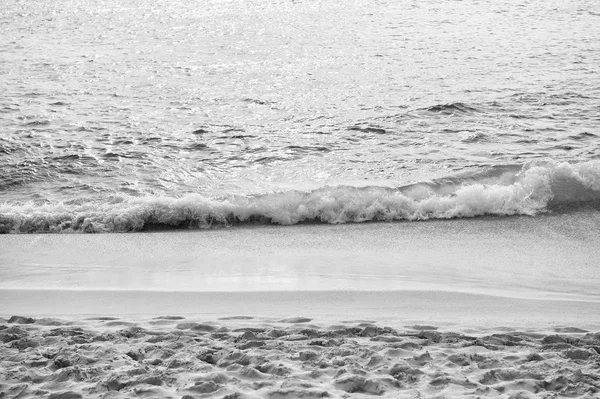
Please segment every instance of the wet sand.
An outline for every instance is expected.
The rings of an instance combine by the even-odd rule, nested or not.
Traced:
[[[241,227],[203,231],[182,231],[127,234],[17,235],[0,235],[0,289],[57,289],[215,292],[266,291],[329,291],[333,290],[394,291],[412,290],[458,292],[533,299],[600,300],[600,274],[596,263],[600,256],[600,212],[581,212],[572,214],[531,217],[460,219],[410,223],[372,223],[368,224]]]
[[[149,318],[167,314],[188,317],[200,317],[212,320],[222,317],[239,316],[280,318],[301,314],[326,323],[343,320],[364,319],[379,321],[394,327],[401,327],[409,323],[431,324],[445,329],[486,328],[509,328],[532,329],[538,331],[551,331],[555,328],[577,326],[591,330],[600,330],[599,304],[595,302],[548,300],[536,300],[451,292],[425,291],[312,291],[228,292],[172,292],[128,291],[27,290],[1,290],[0,295],[4,299],[0,304],[0,316],[9,317],[16,314],[22,314],[34,317],[52,317],[75,318],[98,316],[114,316],[128,319]]]

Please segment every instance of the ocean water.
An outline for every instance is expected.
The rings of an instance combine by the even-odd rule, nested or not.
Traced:
[[[534,215],[599,209],[600,189],[600,3],[592,0],[413,1],[227,0],[215,1],[147,0],[3,0],[0,9],[0,233],[143,231],[158,228],[206,228],[242,224],[336,223],[473,217],[487,215]]]

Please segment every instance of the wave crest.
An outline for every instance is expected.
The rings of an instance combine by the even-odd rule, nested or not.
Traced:
[[[116,197],[68,202],[39,204],[0,204],[0,233],[79,232],[114,232],[139,231],[157,228],[207,228],[243,224],[271,224],[290,225],[309,222],[338,224],[353,222],[442,219],[496,215],[532,215],[569,203],[600,200],[600,161],[575,164],[564,163],[522,167],[500,166],[465,175],[397,188],[336,186],[322,188],[309,192],[289,191],[253,196],[233,196],[217,200],[192,194],[181,198],[155,197]]]

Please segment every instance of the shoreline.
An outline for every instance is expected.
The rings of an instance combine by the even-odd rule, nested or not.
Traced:
[[[600,279],[595,261],[600,258],[600,238],[597,234],[600,214],[592,212],[548,217],[489,218],[474,220],[457,219],[422,223],[380,223],[333,225],[265,226],[202,231],[179,231],[124,234],[102,234],[6,235],[0,236],[0,289],[55,289],[169,291],[385,291],[409,290],[448,291],[534,299],[568,299],[600,301]]]
[[[463,397],[535,398],[541,395],[591,398],[599,396],[600,327],[597,261],[600,251],[596,220],[579,214],[548,218],[513,218],[473,221],[457,220],[417,223],[267,227],[201,232],[165,232],[95,235],[34,235],[0,236],[0,395],[9,398],[45,397],[56,399],[155,397],[193,399],[213,397],[227,399],[356,398],[376,395],[384,398]],[[575,296],[589,301],[564,300]]]
[[[90,235],[0,235],[0,314],[95,314],[123,314],[123,308],[130,307],[130,314],[203,314],[229,313],[246,304],[247,311],[259,315],[300,311],[332,308],[330,315],[340,312],[374,312],[388,318],[410,315],[414,319],[450,320],[455,319],[477,322],[474,318],[512,322],[522,320],[557,322],[563,317],[571,323],[587,323],[598,318],[593,312],[600,301],[600,282],[596,262],[600,257],[600,238],[597,234],[597,213],[543,217],[523,217],[449,220],[426,223],[386,223],[331,225],[267,226],[221,230]],[[214,305],[198,310],[198,298],[211,298],[203,301]]]
[[[600,320],[597,316],[599,306],[597,302],[527,299],[520,299],[468,293],[428,291],[318,291],[222,292],[174,292],[128,291],[0,290],[0,316],[7,318],[16,315],[25,315],[37,317],[62,317],[77,319],[86,316],[103,316],[135,318],[170,316],[191,317],[212,319],[241,316],[245,317],[280,318],[300,316],[332,322],[357,319],[378,321],[399,328],[411,323],[418,324],[432,324],[441,329],[463,329],[524,328],[541,331],[550,331],[556,327],[575,327],[600,331]]]

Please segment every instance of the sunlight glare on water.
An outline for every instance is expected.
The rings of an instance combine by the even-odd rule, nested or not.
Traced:
[[[32,2],[6,0],[0,8],[3,57],[0,66],[4,89],[1,103],[3,198],[16,201],[46,197],[56,199],[103,193],[180,195],[191,192],[205,194],[258,192],[344,183],[393,185],[445,175],[458,170],[490,164],[517,164],[544,158],[588,160],[599,157],[598,147],[588,145],[598,135],[598,120],[600,19],[598,3],[578,0],[562,1],[366,1],[332,2],[311,0],[301,1],[106,1],[68,0]]]

